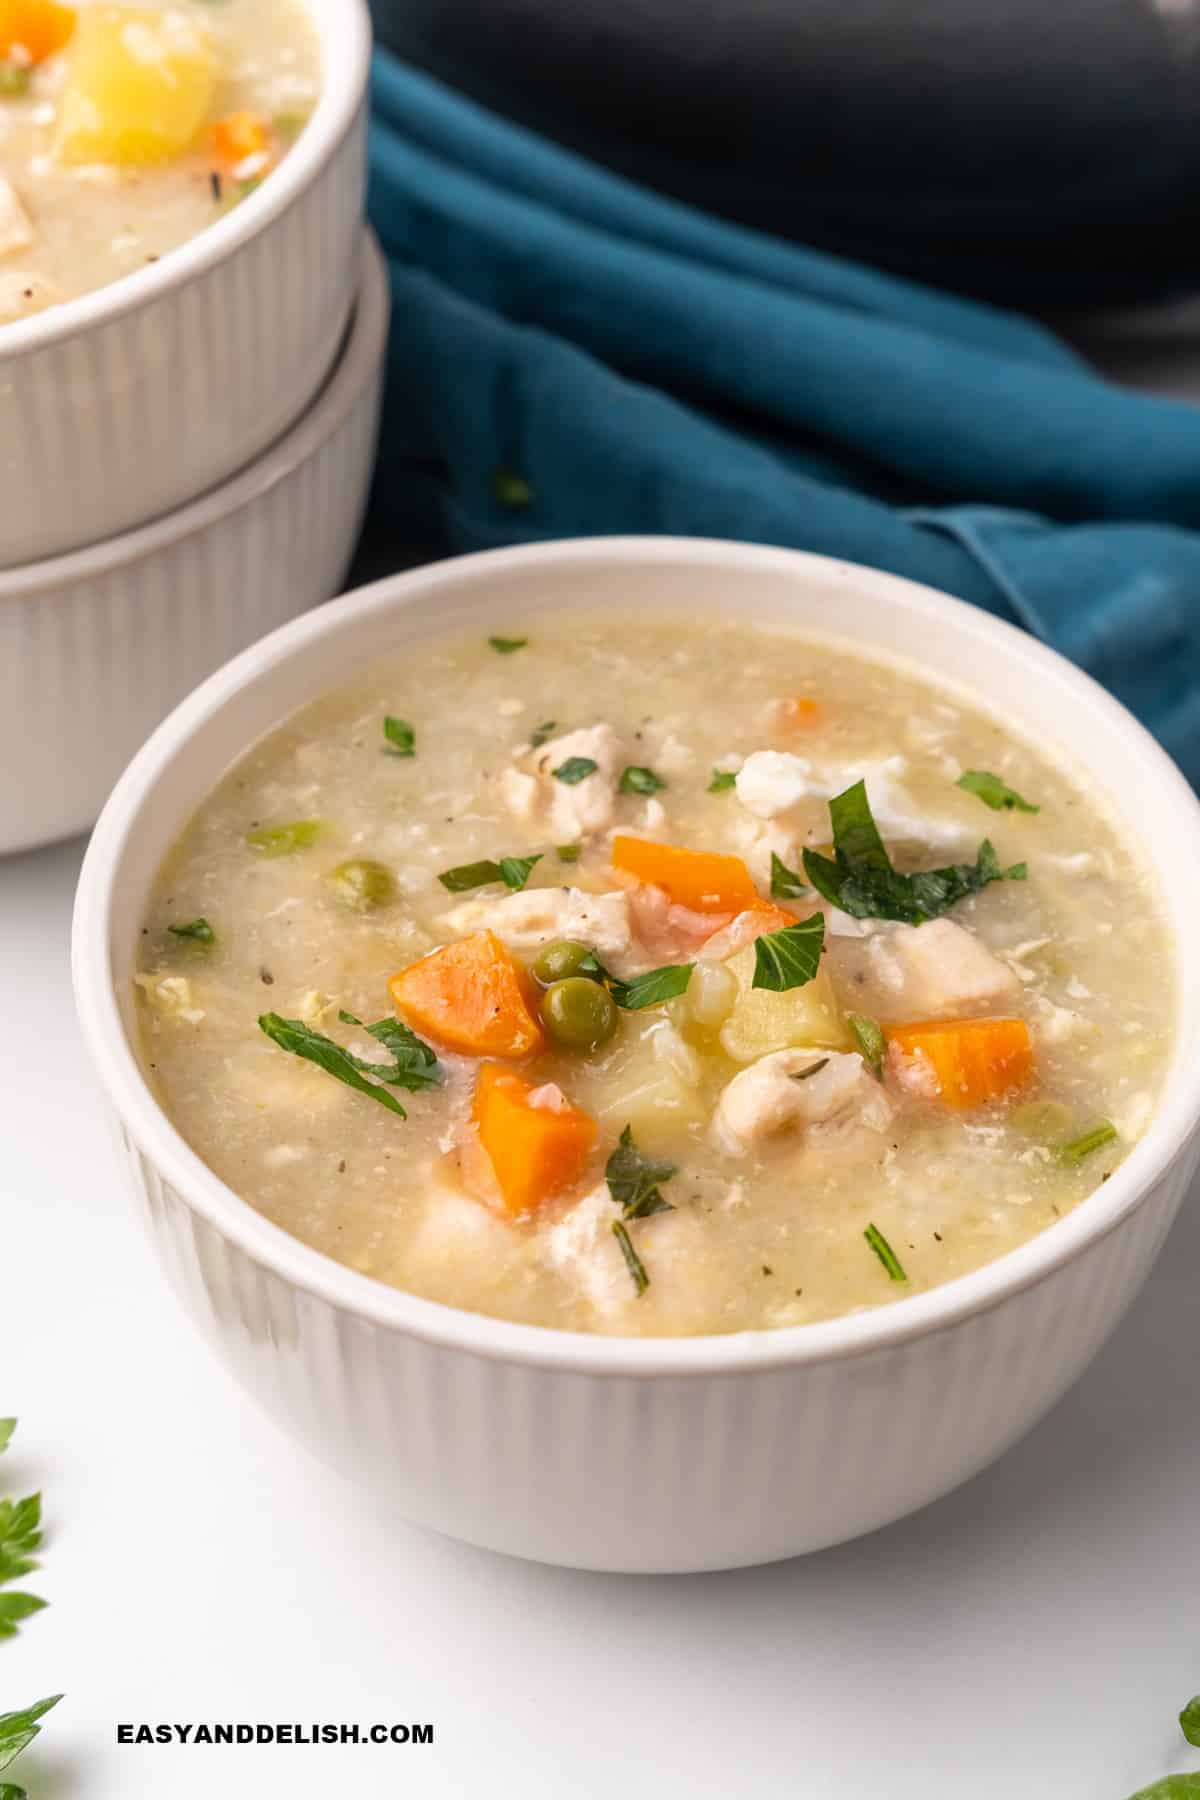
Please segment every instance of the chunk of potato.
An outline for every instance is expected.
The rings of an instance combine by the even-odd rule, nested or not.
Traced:
[[[189,148],[211,108],[218,71],[217,59],[208,31],[182,14],[121,5],[95,5],[81,11],[70,54],[69,70],[60,103],[55,152],[61,162],[134,165],[164,161]]]
[[[837,1050],[853,1048],[852,1039],[839,1010],[831,982],[823,963],[813,981],[783,993],[752,987],[755,964],[755,946],[749,945],[723,965],[736,975],[740,994],[718,1037],[722,1048],[733,1060],[747,1064],[771,1052],[795,1046],[811,1046]]]

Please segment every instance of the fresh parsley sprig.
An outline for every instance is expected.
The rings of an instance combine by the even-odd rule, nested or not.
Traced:
[[[618,791],[623,794],[632,794],[644,796],[651,796],[657,792],[666,789],[669,784],[648,767],[630,765],[624,769],[619,779]]]
[[[1024,862],[1002,869],[990,840],[981,843],[975,862],[904,874],[894,869],[871,812],[864,780],[829,801],[835,856],[831,859],[807,848],[803,853],[804,868],[811,883],[827,901],[854,917],[878,917],[918,925],[940,916],[956,903],[996,880],[1024,880],[1027,872]]]
[[[27,1592],[13,1590],[7,1585],[34,1571],[38,1566],[35,1555],[42,1542],[40,1492],[18,1499],[0,1500],[0,1589],[0,1638],[14,1637],[20,1623],[45,1607],[48,1602]],[[0,1419],[0,1451],[6,1448],[16,1428],[16,1418]]]
[[[25,1709],[0,1715],[0,1770],[7,1768],[37,1737],[41,1729],[40,1721],[64,1697],[59,1693],[40,1700]],[[27,1800],[26,1789],[10,1783],[0,1783],[0,1800]]]

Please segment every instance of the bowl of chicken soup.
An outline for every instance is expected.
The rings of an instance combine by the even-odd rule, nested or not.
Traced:
[[[947,597],[877,572],[793,552],[707,541],[615,539],[545,544],[463,558],[396,576],[283,628],[209,679],[158,730],[119,783],[90,844],[77,899],[73,960],[80,1015],[146,1221],[181,1298],[250,1391],[307,1445],[406,1516],[481,1545],[560,1564],[635,1572],[723,1568],[807,1552],[889,1523],[976,1473],[1046,1412],[1087,1365],[1145,1278],[1195,1168],[1200,1085],[1194,1039],[1200,959],[1184,917],[1200,846],[1197,801],[1163,751],[1097,684],[1024,634]]]
[[[53,556],[146,522],[209,490],[252,461],[303,413],[333,365],[354,301],[362,207],[363,147],[369,26],[361,0],[46,0],[10,0],[0,11],[0,561],[2,568]]]

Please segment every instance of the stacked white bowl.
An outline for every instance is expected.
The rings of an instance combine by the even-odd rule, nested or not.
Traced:
[[[235,209],[156,264],[0,331],[0,853],[78,833],[93,823],[119,772],[154,726],[196,683],[264,633],[338,591],[362,521],[374,455],[388,314],[386,271],[362,219],[370,29],[364,0],[302,0],[321,45],[321,96],[305,131],[276,171]]]

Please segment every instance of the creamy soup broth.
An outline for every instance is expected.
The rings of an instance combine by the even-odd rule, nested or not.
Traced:
[[[201,807],[162,869],[146,915],[137,983],[145,1060],[170,1116],[201,1157],[251,1206],[319,1251],[378,1280],[460,1308],[547,1326],[625,1334],[682,1334],[794,1325],[893,1302],[979,1267],[1052,1225],[1109,1177],[1151,1121],[1171,1046],[1174,979],[1169,939],[1137,849],[1069,773],[961,695],[845,646],[773,630],[610,613],[505,622],[516,650],[470,635],[419,646],[308,707],[247,752]],[[596,1008],[648,970],[694,965],[685,991],[636,1011],[616,1005],[614,1035],[586,1050],[553,1043],[499,1057],[446,1048],[422,1003],[391,1000],[388,980],[448,944],[499,945],[537,1030],[548,992],[532,972],[548,941],[590,947],[610,981]],[[851,914],[812,888],[802,857],[833,845],[830,799],[860,780],[896,871],[971,866],[988,838],[1002,870],[1025,864],[1026,878],[994,879],[921,924]],[[271,1013],[381,1066],[386,1048],[363,1025],[401,1016],[438,1057],[442,1084],[416,1093],[393,1087],[406,1121],[266,1034],[257,1020]],[[643,878],[647,843],[738,857],[762,904],[697,893]],[[759,949],[806,918],[825,932],[817,977],[780,992],[752,987]],[[513,893],[498,879],[449,893],[438,874],[476,862],[541,855]],[[483,1150],[476,1090],[485,1067],[500,1075],[492,1155]],[[605,1170],[627,1126],[632,1154],[675,1169],[657,1182],[626,1162],[611,1188]],[[993,809],[959,779],[982,774],[1038,811]],[[654,1187],[672,1209],[624,1217],[623,1204]],[[539,1185],[526,1186],[546,1136],[564,1137]],[[555,774],[575,761],[593,769],[573,782]],[[347,878],[364,859],[385,873]]]

